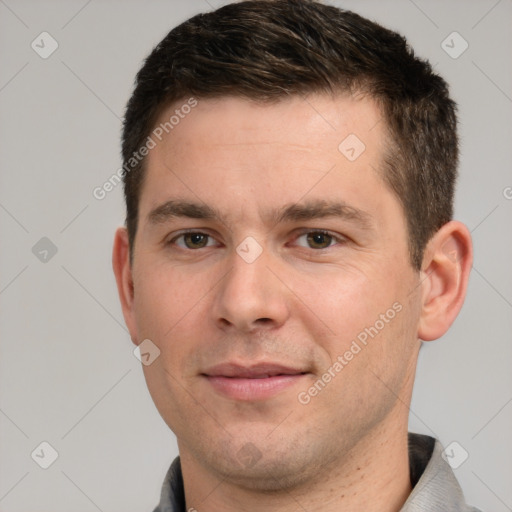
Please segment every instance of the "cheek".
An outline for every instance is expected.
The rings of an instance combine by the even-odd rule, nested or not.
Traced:
[[[174,353],[178,352],[187,345],[183,343],[177,344],[172,342],[177,336],[184,342],[183,338],[192,336],[198,324],[198,318],[205,318],[205,308],[208,301],[208,288],[205,280],[197,274],[193,275],[185,272],[179,268],[157,266],[149,264],[145,267],[155,269],[150,272],[145,272],[135,283],[134,305],[136,313],[136,319],[141,339],[148,338],[155,342],[163,353],[172,348]]]
[[[376,373],[381,374],[388,370],[393,374],[393,365],[388,363],[393,360],[398,366],[410,357],[414,335],[412,322],[417,312],[412,308],[409,279],[406,272],[393,273],[391,269],[386,272],[378,272],[371,268],[337,267],[328,275],[317,275],[306,282],[303,277],[295,280],[294,292],[304,305],[297,303],[296,307],[302,311],[299,321],[307,331],[317,348],[322,351],[322,370],[328,368],[341,356],[344,376],[358,369],[368,374],[368,368],[373,367]],[[344,370],[349,364],[351,369]]]
[[[165,267],[145,262],[145,268],[153,269],[138,276],[135,285],[134,305],[136,313],[136,319],[140,340],[149,339],[159,348],[160,354],[150,365],[142,367],[150,394],[161,415],[172,430],[180,430],[180,418],[175,411],[193,407],[187,393],[183,393],[184,380],[186,372],[186,364],[197,349],[198,340],[204,339],[205,335],[204,325],[200,319],[205,319],[208,298],[205,294],[207,290],[204,280],[196,276],[188,275],[178,268]]]
[[[326,340],[336,340],[331,342],[335,344],[343,344],[352,339],[371,322],[375,321],[380,313],[385,311],[393,302],[390,298],[392,294],[389,289],[379,289],[369,274],[358,269],[335,268],[332,272],[316,275],[311,279],[305,280],[303,274],[295,279],[294,293],[307,308],[301,307],[305,312],[309,311],[309,324],[327,332]],[[322,343],[321,339],[316,341]]]

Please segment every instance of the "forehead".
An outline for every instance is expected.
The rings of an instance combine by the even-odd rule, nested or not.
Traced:
[[[233,205],[243,209],[250,209],[249,199],[257,198],[258,207],[273,206],[279,202],[290,204],[307,195],[314,199],[315,194],[336,196],[348,194],[363,186],[368,189],[371,181],[380,187],[385,186],[378,172],[385,148],[385,127],[380,110],[374,101],[367,97],[331,96],[317,94],[303,97],[290,97],[276,103],[260,103],[240,98],[197,99],[197,104],[193,109],[183,108],[187,100],[177,102],[162,113],[151,135],[156,145],[147,155],[146,178],[141,197],[141,215],[168,199],[169,195],[180,196],[225,207]]]
[[[187,143],[187,149],[195,143],[200,144],[233,146],[239,144],[248,145],[290,143],[298,146],[303,145],[305,149],[314,149],[321,141],[336,149],[346,136],[353,132],[364,143],[373,144],[384,135],[381,111],[374,99],[362,95],[352,96],[341,93],[335,96],[320,94],[287,97],[271,103],[251,100],[232,96],[209,99],[197,99],[194,109],[187,108],[188,100],[177,101],[162,112],[156,123],[155,129],[163,128],[162,138],[177,152],[183,142]]]

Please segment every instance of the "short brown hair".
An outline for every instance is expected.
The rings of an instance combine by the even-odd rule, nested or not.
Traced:
[[[434,72],[427,61],[417,58],[402,36],[352,12],[310,0],[250,0],[229,4],[210,13],[196,15],[172,30],[152,51],[137,74],[134,92],[127,105],[124,123],[122,148],[127,215],[126,221],[132,255],[137,227],[139,197],[144,177],[144,159],[134,161],[133,157],[144,144],[163,109],[175,102],[193,96],[199,99],[226,96],[237,96],[263,102],[274,102],[287,96],[313,93],[360,92],[376,100],[382,110],[389,136],[382,172],[384,180],[396,194],[403,207],[407,222],[411,263],[420,270],[426,243],[441,226],[452,218],[454,188],[458,163],[456,104],[449,96],[447,83]]]

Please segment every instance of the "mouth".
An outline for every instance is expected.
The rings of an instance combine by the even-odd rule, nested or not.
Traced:
[[[301,381],[309,372],[300,368],[294,368],[273,363],[264,363],[253,365],[243,365],[228,363],[212,367],[205,372],[201,374],[211,386],[215,392],[231,399],[243,401],[258,401],[270,398],[280,393]]]

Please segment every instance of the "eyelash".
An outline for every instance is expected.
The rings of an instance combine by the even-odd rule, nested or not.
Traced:
[[[328,230],[316,229],[303,229],[294,237],[293,242],[296,244],[298,240],[302,237],[309,235],[322,235],[327,236],[331,238],[330,243],[327,247],[317,248],[312,247],[308,246],[306,240],[306,245],[297,245],[302,249],[314,251],[316,253],[321,253],[330,249],[336,246],[342,245],[348,240],[341,235],[332,232]]]
[[[315,229],[309,229],[307,230],[303,230],[294,237],[294,241],[306,235],[314,235],[319,234],[331,237],[333,243],[327,247],[318,249],[310,247],[298,246],[304,249],[310,249],[319,252],[329,249],[337,245],[341,245],[347,242],[346,238],[327,230]],[[203,231],[188,230],[180,233],[164,244],[167,246],[175,245],[177,240],[191,234],[205,235],[209,239],[215,239],[212,235]],[[201,247],[196,249],[187,248],[178,246],[180,249],[188,251],[196,251],[203,248],[210,247],[212,246]]]
[[[194,235],[192,234],[203,235],[209,238],[210,239],[214,239],[214,237],[210,234],[202,231],[196,230],[187,230],[181,232],[165,243],[166,246],[169,246],[176,245],[176,241],[188,235]],[[198,249],[193,249],[181,247],[180,248],[178,245],[179,249],[192,251]]]

